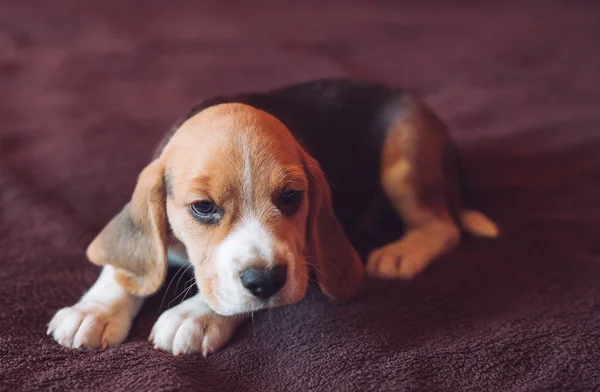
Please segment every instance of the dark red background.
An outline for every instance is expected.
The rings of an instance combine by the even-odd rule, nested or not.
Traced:
[[[495,5],[441,2],[347,1],[262,2],[1,0],[0,5],[0,389],[180,390],[255,391],[314,390],[483,390],[487,391],[588,390],[600,388],[600,292],[600,6],[590,1],[499,2]],[[59,346],[45,335],[46,324],[57,309],[75,302],[97,277],[98,269],[85,261],[83,250],[96,233],[129,198],[137,175],[168,126],[197,100],[217,94],[249,91],[327,76],[356,76],[396,83],[421,94],[446,122],[464,153],[467,170],[480,205],[501,224],[505,236],[495,241],[469,239],[411,283],[367,281],[360,295],[349,305],[332,305],[315,292],[299,305],[262,313],[243,326],[225,349],[206,360],[199,356],[174,357],[154,350],[146,340],[165,291],[146,304],[125,345],[100,352],[72,351]],[[167,303],[183,288],[166,293]]]

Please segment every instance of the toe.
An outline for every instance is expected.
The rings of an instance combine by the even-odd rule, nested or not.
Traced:
[[[101,321],[96,317],[92,315],[88,315],[83,320],[74,338],[73,344],[73,348],[77,348],[84,347],[94,349],[101,347],[101,341],[102,332],[105,326],[105,323]]]
[[[201,351],[204,335],[204,329],[205,327],[201,320],[189,318],[185,320],[178,329],[173,339],[172,350],[174,355],[192,353]]]
[[[63,317],[63,314],[59,324],[54,331],[53,334],[54,339],[60,344],[67,347],[72,348],[74,338],[82,322],[83,316],[79,312],[69,309]]]
[[[104,349],[105,348],[114,346],[120,344],[125,341],[131,326],[131,320],[125,318],[120,319],[110,319],[105,325],[99,336],[101,336],[100,344],[99,346]]]
[[[154,347],[166,351],[172,351],[173,340],[182,321],[180,316],[173,314],[166,313],[160,316],[154,327],[151,334],[153,337]]]
[[[377,273],[379,276],[387,278],[393,278],[397,277],[399,271],[402,265],[402,257],[398,255],[387,253],[389,254],[383,254],[380,259]]]
[[[229,322],[218,325],[212,324],[207,326],[204,334],[204,338],[202,344],[202,355],[205,357],[221,349],[231,338],[235,330],[236,325],[233,321],[229,321]]]
[[[379,269],[380,257],[381,252],[379,250],[375,250],[368,255],[367,260],[366,268],[367,272],[368,273],[372,275],[377,275],[378,269]]]

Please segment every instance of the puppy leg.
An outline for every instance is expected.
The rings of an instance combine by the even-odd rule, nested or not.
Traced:
[[[460,240],[461,231],[449,211],[459,208],[460,196],[458,182],[453,174],[453,151],[448,135],[441,121],[421,103],[415,100],[408,100],[398,116],[388,130],[382,153],[382,163],[381,184],[385,194],[403,221],[407,230],[403,237],[374,251],[368,256],[367,271],[373,276],[389,278],[411,278],[420,272],[434,259],[456,246]]]
[[[82,347],[95,349],[118,345],[125,340],[129,332],[132,321],[139,311],[144,299],[130,294],[114,280],[114,268],[110,266],[105,266],[98,279],[77,304],[62,309],[58,311],[48,325],[47,334],[52,336],[59,344],[71,348],[78,348]]]
[[[206,303],[200,293],[184,301],[180,304],[168,310],[161,315],[153,327],[149,340],[154,343],[155,348],[169,352],[175,355],[200,352],[205,356],[220,349],[229,341],[238,325],[247,317],[243,315],[229,316],[222,316],[214,312]]]

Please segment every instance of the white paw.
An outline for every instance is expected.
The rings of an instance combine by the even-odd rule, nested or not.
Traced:
[[[154,343],[154,347],[171,353],[175,355],[201,352],[204,357],[223,347],[230,339],[241,320],[238,316],[222,316],[215,313],[203,303],[186,303],[187,301],[163,313],[154,325],[149,339]]]
[[[58,311],[48,325],[47,334],[52,336],[59,344],[69,348],[83,348],[98,349],[118,345],[126,339],[131,325],[131,320],[126,313],[94,301],[84,301],[73,306],[64,308]]]

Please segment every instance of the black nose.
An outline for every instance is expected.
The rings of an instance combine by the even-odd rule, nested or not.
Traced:
[[[286,266],[276,266],[271,268],[249,268],[240,272],[240,277],[242,285],[253,295],[260,298],[266,298],[270,297],[279,291],[284,285],[286,281]]]

